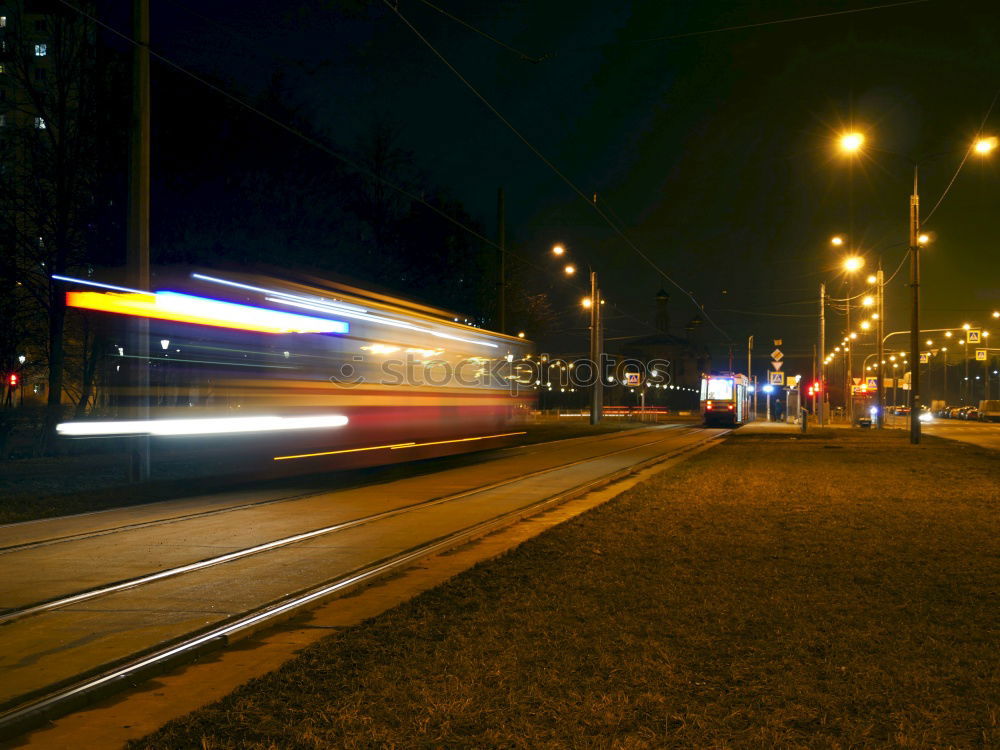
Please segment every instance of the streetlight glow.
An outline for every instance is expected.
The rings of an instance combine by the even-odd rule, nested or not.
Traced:
[[[920,234],[917,240],[920,245],[924,245],[928,243],[930,239],[929,235],[925,234]]]
[[[861,329],[866,331],[870,329],[871,325],[869,321],[862,321],[860,325]]]
[[[584,297],[581,301],[582,307],[586,309],[592,308],[592,300],[588,297]]]
[[[844,245],[844,240],[842,236],[837,235],[831,238],[831,244],[838,247]]]
[[[846,153],[851,154],[858,152],[864,144],[865,138],[861,133],[855,132],[850,132],[842,135],[839,140],[839,145],[841,150]]]
[[[867,283],[873,285],[877,283],[877,277],[874,275],[869,275],[866,280]]]
[[[571,276],[575,274],[576,270],[575,266],[571,264],[567,264],[564,269],[564,271],[567,276]]]
[[[851,256],[844,259],[843,264],[844,271],[852,272],[856,271],[863,267],[864,263],[864,259],[858,256]]]
[[[993,151],[998,146],[998,138],[994,136],[978,138],[974,145],[974,150],[979,154],[984,155]]]
[[[552,253],[556,256],[560,256],[564,255],[565,251],[565,247],[560,244],[555,244],[552,249]]]
[[[872,307],[875,303],[875,299],[872,295],[868,295],[863,298],[861,302],[862,306],[867,307]]]

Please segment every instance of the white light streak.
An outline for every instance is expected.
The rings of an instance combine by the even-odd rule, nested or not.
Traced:
[[[252,417],[145,420],[130,420],[99,422],[95,421],[68,422],[57,425],[57,432],[62,435],[71,436],[147,435],[156,436],[179,436],[247,433],[340,427],[348,423],[348,417],[340,415],[322,415],[318,416],[296,417],[262,416]]]

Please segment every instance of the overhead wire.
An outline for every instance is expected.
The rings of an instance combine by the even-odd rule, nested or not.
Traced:
[[[506,50],[513,53],[522,59],[529,62],[536,63],[540,62],[545,58],[530,55],[508,44],[466,21],[458,17],[438,6],[426,0],[418,0],[423,4],[449,19],[468,29],[478,35],[483,37]]]
[[[927,215],[921,222],[922,225],[926,225],[937,210],[951,189],[973,150],[973,147],[969,147],[966,151],[961,161],[952,176],[948,184],[935,204]],[[1000,95],[1000,89],[998,89],[993,98],[981,122],[977,137],[981,137],[984,128]]]
[[[269,114],[216,84],[189,70],[182,65],[149,47],[148,51],[151,56],[170,67],[311,146],[336,159],[361,174],[385,185],[399,194],[428,209],[458,228],[504,254],[538,270],[545,271],[544,267],[510,250],[463,223],[446,212],[406,189],[375,173],[366,167],[296,128]],[[66,0],[58,0],[61,4],[133,46],[140,46],[134,38]],[[612,307],[622,314],[647,327],[655,328],[650,324],[611,303]],[[573,283],[568,279],[559,279],[582,291],[582,286]]]
[[[572,48],[563,52],[573,52],[585,49],[601,48],[629,44],[639,44],[673,40],[750,29],[822,19],[831,17],[856,14],[930,2],[932,0],[904,0],[898,2],[795,17],[722,27],[640,39],[622,40]],[[558,53],[550,53],[543,58],[553,57]]]
[[[473,94],[485,106],[533,153],[576,194],[593,207],[598,214],[625,242],[632,250],[665,279],[691,299],[694,304],[705,317],[727,340],[731,340],[728,334],[714,322],[694,296],[657,265],[612,221],[608,215],[550,160],[515,126],[400,12],[399,7],[388,0],[382,1],[400,20]]]

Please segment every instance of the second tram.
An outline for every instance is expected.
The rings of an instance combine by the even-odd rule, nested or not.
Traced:
[[[748,418],[749,379],[745,375],[733,373],[702,374],[700,393],[700,408],[705,426],[729,426],[733,427],[743,424]]]

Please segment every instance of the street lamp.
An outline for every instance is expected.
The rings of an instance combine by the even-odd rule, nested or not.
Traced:
[[[920,231],[918,163],[911,159],[906,159],[913,165],[913,190],[910,197],[909,227],[910,283],[912,291],[911,330],[911,351],[915,356],[914,364],[911,368],[910,399],[910,442],[917,445],[920,441],[920,425],[919,358],[919,322],[920,248],[931,239]],[[864,144],[864,136],[855,132],[844,134],[840,139],[840,147],[843,152],[854,155],[859,152]],[[993,151],[997,145],[997,138],[992,136],[980,136],[970,145],[966,154],[973,153],[985,156]]]
[[[981,155],[986,155],[993,151],[998,146],[998,138],[994,136],[982,137],[975,142],[974,147],[975,152]]]
[[[598,285],[596,272],[591,269],[590,274],[590,294],[581,301],[583,308],[590,310],[590,340],[589,353],[594,379],[592,390],[590,424],[598,424],[601,420],[601,416],[603,400],[603,383],[601,375],[602,335],[601,315],[600,310],[603,302]],[[552,253],[557,257],[563,257],[566,253],[566,249],[561,243],[552,247]],[[576,266],[568,262],[563,269],[566,276],[573,276],[576,272]]]
[[[861,269],[864,265],[864,259],[859,256],[849,256],[843,260],[842,264],[845,271],[850,272],[854,272]]]
[[[839,139],[839,146],[842,151],[848,154],[853,154],[858,153],[864,144],[865,138],[863,134],[855,131],[843,134]]]

